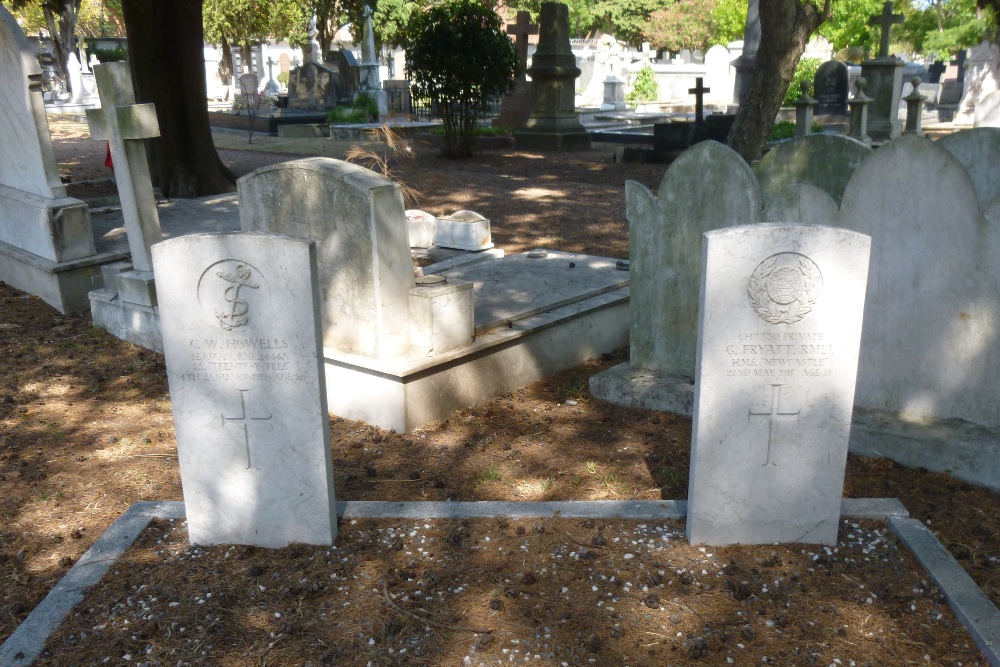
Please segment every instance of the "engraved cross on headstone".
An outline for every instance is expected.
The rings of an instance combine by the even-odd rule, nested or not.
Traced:
[[[797,410],[794,412],[780,412],[779,405],[780,400],[781,384],[772,384],[771,406],[769,412],[759,412],[748,411],[748,421],[753,418],[768,420],[769,424],[769,432],[766,461],[762,466],[778,466],[771,459],[772,447],[775,441],[778,421],[798,421],[801,410]]]
[[[701,126],[704,122],[704,94],[712,90],[703,86],[703,77],[697,77],[695,87],[688,90],[689,94],[694,94],[696,98],[695,107],[695,117],[696,125]]]
[[[868,25],[880,27],[881,31],[878,57],[888,57],[889,51],[891,28],[892,24],[902,24],[904,21],[904,14],[893,14],[892,9],[892,2],[886,1],[883,6],[882,14],[870,17]]]
[[[94,66],[94,71],[102,108],[86,110],[91,139],[109,142],[133,266],[138,271],[153,272],[150,247],[162,239],[151,179],[143,139],[160,136],[154,104],[136,104],[127,63],[108,63]]]
[[[273,417],[270,414],[265,417],[253,417],[247,416],[245,401],[245,394],[250,390],[236,390],[240,392],[241,411],[241,415],[236,417],[226,417],[223,413],[221,416],[224,425],[231,422],[237,423],[242,427],[244,443],[246,451],[247,464],[246,469],[250,469],[252,464],[251,459],[251,452],[249,440],[248,422],[261,421],[269,421]]]
[[[539,24],[530,24],[530,13],[527,11],[518,11],[516,23],[508,25],[506,29],[508,35],[515,35],[515,44],[518,56],[518,60],[520,67],[519,80],[524,81],[526,77],[527,62],[529,42],[529,36],[538,34]]]

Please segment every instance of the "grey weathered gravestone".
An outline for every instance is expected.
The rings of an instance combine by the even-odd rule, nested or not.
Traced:
[[[798,183],[812,185],[824,190],[839,204],[844,190],[852,175],[866,157],[871,153],[871,149],[860,142],[847,137],[823,133],[799,137],[781,144],[769,152],[752,166],[759,182],[762,198],[766,201],[778,191],[791,184]]]
[[[747,163],[729,147],[708,140],[687,150],[667,169],[656,197],[642,184],[626,180],[626,210],[630,234],[630,361],[594,376],[589,383],[592,396],[623,405],[691,414],[697,332],[698,292],[702,269],[700,248],[702,234],[709,230],[759,221],[761,203],[756,181]]]
[[[834,228],[760,224],[706,233],[704,259],[688,509],[687,532],[690,542],[716,545],[802,542],[834,545],[836,541],[855,388],[871,239],[864,235]]]
[[[413,286],[413,270],[407,235],[407,224],[399,185],[362,167],[330,158],[308,158],[264,167],[238,180],[241,228],[245,231],[267,231],[316,240],[318,245],[323,344],[341,352],[380,358],[395,356],[409,349],[408,309],[409,291]]]
[[[847,104],[849,88],[849,76],[846,64],[839,61],[834,60],[823,63],[817,70],[814,79],[813,95],[818,103],[815,109],[815,113],[821,115],[847,115]]]
[[[833,198],[825,191],[813,185],[805,183],[792,183],[771,194],[765,205],[762,220],[768,222],[780,222],[793,221],[800,224],[811,225],[838,226],[839,222],[839,209]]]
[[[886,410],[907,420],[959,418],[995,428],[1000,425],[1000,402],[996,401],[1000,356],[997,352],[998,304],[1000,300],[1000,269],[996,261],[1000,230],[984,221],[973,182],[959,160],[936,142],[914,135],[905,135],[872,153],[858,168],[844,192],[841,208],[841,225],[872,236],[872,268],[857,389],[858,405],[877,410]]]
[[[103,108],[86,110],[92,139],[109,142],[133,266],[137,271],[152,272],[150,247],[162,238],[143,139],[160,136],[154,104],[136,104],[127,62],[116,62],[96,66],[94,71]]]
[[[267,234],[195,234],[164,241],[154,247],[165,355],[190,541],[195,544],[235,543],[279,548],[292,543],[331,544],[337,533],[328,418],[319,323],[316,252],[314,242]]]
[[[630,361],[632,366],[690,378],[694,377],[699,285],[702,271],[700,248],[702,233],[718,228],[757,222],[761,207],[756,181],[748,165],[732,149],[714,142],[703,142],[683,153],[666,172],[656,197],[640,183],[626,180],[626,212],[630,229],[630,341]]]

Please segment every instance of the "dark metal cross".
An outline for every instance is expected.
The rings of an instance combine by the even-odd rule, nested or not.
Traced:
[[[688,90],[689,94],[694,94],[696,98],[695,107],[695,117],[696,125],[701,126],[704,122],[704,94],[712,90],[703,86],[703,77],[696,77],[696,86]]]
[[[765,413],[758,413],[751,410],[748,413],[748,421],[755,417],[769,421],[769,434],[767,452],[767,459],[764,466],[778,466],[771,459],[772,444],[774,444],[777,428],[777,421],[798,421],[801,410],[781,413],[779,410],[780,395],[782,384],[772,384],[771,408],[769,412]]]
[[[869,21],[869,25],[874,26],[878,26],[881,30],[879,52],[878,57],[887,57],[889,54],[889,48],[891,29],[892,24],[902,24],[904,21],[904,14],[893,14],[892,9],[892,2],[888,1],[884,3],[882,13],[879,15],[870,17]]]
[[[246,469],[251,469],[251,454],[249,441],[248,422],[259,421],[269,421],[272,417],[270,414],[265,417],[253,417],[247,416],[245,401],[245,395],[249,390],[239,389],[240,394],[241,408],[241,415],[237,417],[227,417],[223,414],[221,415],[224,427],[228,423],[233,422],[238,423],[242,428],[247,461]]]
[[[517,14],[517,19],[516,23],[507,25],[507,34],[516,36],[515,42],[520,68],[519,80],[525,80],[525,74],[527,66],[527,61],[529,41],[529,36],[538,34],[539,24],[530,24],[530,13],[527,11],[519,11]]]

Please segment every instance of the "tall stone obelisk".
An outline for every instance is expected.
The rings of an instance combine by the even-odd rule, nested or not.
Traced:
[[[590,136],[580,122],[575,109],[575,82],[580,73],[575,57],[570,48],[569,35],[568,7],[561,3],[542,3],[539,21],[539,43],[528,72],[537,91],[537,99],[534,110],[523,129],[515,131],[515,148],[530,150],[573,150],[590,148]]]

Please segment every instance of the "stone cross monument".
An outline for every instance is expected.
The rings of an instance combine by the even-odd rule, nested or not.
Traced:
[[[862,76],[868,81],[868,93],[874,98],[868,109],[868,134],[874,142],[879,143],[898,137],[902,131],[898,115],[901,95],[903,62],[889,55],[890,30],[893,24],[902,23],[903,14],[892,14],[892,2],[886,2],[880,15],[871,17],[868,24],[881,26],[879,56],[862,62]]]
[[[149,272],[151,280],[152,265],[150,247],[162,239],[145,148],[142,140],[160,136],[154,104],[136,104],[127,63],[108,63],[95,66],[95,76],[102,105],[102,109],[87,109],[87,117],[92,139],[109,141],[133,265],[136,271]]]

